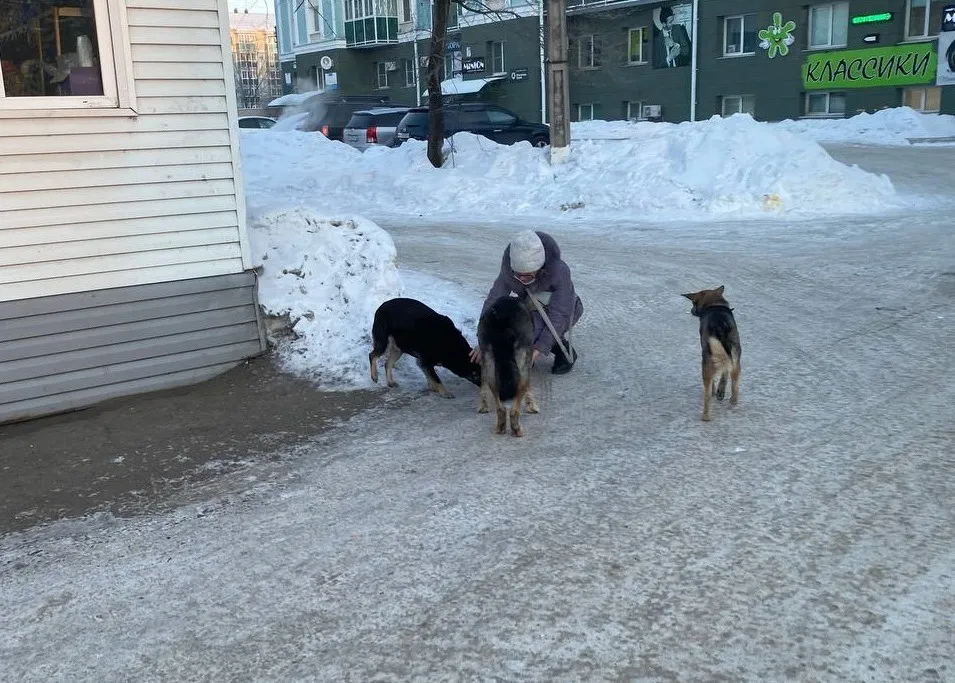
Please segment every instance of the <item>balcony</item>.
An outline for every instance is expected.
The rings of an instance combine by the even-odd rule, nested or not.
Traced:
[[[347,47],[366,48],[398,43],[398,0],[344,0],[344,30]]]

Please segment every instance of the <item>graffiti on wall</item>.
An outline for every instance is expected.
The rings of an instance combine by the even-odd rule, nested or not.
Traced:
[[[653,45],[652,68],[662,68],[688,66],[691,60],[692,5],[687,3],[672,5],[654,9],[653,14]]]
[[[941,28],[938,39],[938,65],[936,85],[941,86],[950,86],[955,85],[955,4],[944,7]]]
[[[773,24],[766,28],[759,31],[758,36],[760,39],[760,48],[766,50],[770,59],[780,56],[786,56],[789,51],[789,47],[795,40],[793,33],[796,27],[794,21],[787,21],[784,25],[781,13],[775,12],[773,15]]]

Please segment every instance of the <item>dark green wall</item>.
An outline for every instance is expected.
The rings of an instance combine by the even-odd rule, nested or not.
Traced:
[[[720,112],[720,97],[728,95],[754,95],[756,116],[763,121],[802,117],[805,107],[801,70],[808,53],[808,0],[699,0],[697,119],[704,119]],[[656,4],[627,8],[591,10],[568,14],[571,68],[570,95],[573,119],[578,104],[598,104],[601,119],[622,119],[625,115],[625,101],[660,104],[665,121],[689,120],[691,67],[662,68],[627,64],[628,28],[648,27],[652,35],[652,11]],[[532,121],[540,121],[540,78],[538,18],[530,17],[495,22],[475,27],[463,27],[450,35],[460,40],[462,52],[485,57],[488,76],[492,67],[487,42],[505,41],[505,71],[527,68],[527,78],[517,83],[509,79],[494,83],[466,99],[495,102]],[[389,89],[377,89],[375,66],[376,61],[397,61],[413,58],[411,43],[368,49],[331,50],[342,94],[386,93],[395,103],[415,104],[414,89],[403,86],[403,70],[393,72]],[[795,42],[787,55],[769,59],[766,51],[758,48],[753,56],[723,57],[723,16],[754,13],[756,30],[770,26],[774,10],[796,23]],[[873,47],[862,42],[864,34],[879,33],[878,47],[892,46],[904,40],[905,0],[850,0],[850,16],[891,11],[896,15],[890,23],[849,25],[847,50]],[[846,89],[846,115],[901,105],[901,88]],[[576,49],[581,36],[598,35],[601,43],[601,66],[595,69],[579,68]],[[324,52],[297,57],[297,77],[305,78]],[[943,88],[942,112],[955,114],[955,86]],[[419,41],[419,56],[427,55],[428,40]],[[419,71],[424,90],[424,69]]]

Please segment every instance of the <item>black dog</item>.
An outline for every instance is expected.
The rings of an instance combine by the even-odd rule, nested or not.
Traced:
[[[447,398],[454,397],[442,383],[435,370],[435,366],[443,366],[455,374],[479,386],[481,382],[481,365],[471,362],[469,358],[471,347],[463,335],[449,318],[438,313],[420,301],[408,298],[394,298],[383,303],[376,311],[372,329],[373,348],[369,355],[371,377],[374,382],[378,382],[378,359],[387,352],[385,368],[388,387],[398,386],[393,375],[394,366],[404,352],[418,359],[417,363],[427,378],[429,388]]]
[[[533,350],[534,327],[532,315],[526,305],[517,298],[503,296],[493,303],[480,318],[478,329],[478,338],[483,356],[483,377],[478,412],[488,412],[488,398],[494,402],[497,418],[495,431],[500,434],[505,433],[507,424],[507,411],[504,402],[511,400],[510,421],[512,434],[519,437],[525,435],[519,420],[521,405],[526,401],[529,412],[535,413],[539,412],[530,387],[530,375]]]

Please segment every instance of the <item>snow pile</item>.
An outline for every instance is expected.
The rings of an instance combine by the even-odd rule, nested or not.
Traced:
[[[940,138],[955,137],[955,115],[923,114],[906,106],[878,111],[872,114],[862,113],[843,119],[818,119],[788,120],[770,125],[821,142],[896,145],[909,145],[912,138]]]
[[[284,367],[294,373],[309,376],[330,387],[367,384],[367,357],[371,324],[377,305],[398,294],[399,282],[395,263],[396,251],[392,238],[374,223],[360,218],[341,220],[326,218],[304,207],[266,213],[250,219],[250,237],[253,260],[264,268],[259,284],[260,303],[269,315],[288,317],[295,338],[279,345],[279,356]]]
[[[585,213],[589,218],[627,215],[644,220],[683,220],[715,216],[765,217],[767,211],[812,215],[872,211],[894,204],[894,189],[888,179],[836,162],[815,142],[743,116],[681,124],[621,123],[632,131],[626,139],[576,141],[568,164],[551,167],[547,150],[534,149],[527,142],[505,147],[473,134],[456,134],[444,169],[433,169],[426,159],[426,144],[413,140],[396,149],[374,148],[362,153],[316,134],[268,131],[263,135],[242,135],[242,150],[247,185],[253,202],[267,203],[274,196],[293,196],[331,210],[377,215],[457,215],[478,212],[483,218],[505,220],[516,214],[547,218]]]
[[[476,296],[465,296],[457,286],[430,275],[396,268],[396,247],[387,232],[363,217],[344,220],[324,216],[302,206],[253,214],[249,222],[253,261],[263,269],[259,284],[259,302],[268,315],[278,317],[280,326],[291,326],[292,334],[278,343],[277,356],[286,371],[313,379],[324,389],[366,388],[374,386],[368,374],[368,353],[371,347],[370,332],[375,311],[382,302],[396,296],[412,296],[452,319],[473,344],[477,318],[482,300]],[[400,361],[396,373],[399,380],[422,383],[422,375],[411,358]]]

